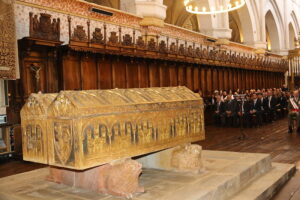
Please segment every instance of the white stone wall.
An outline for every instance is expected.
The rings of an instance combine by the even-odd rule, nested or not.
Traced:
[[[243,34],[243,40],[244,44],[259,48],[266,48],[266,26],[271,30],[269,30],[272,40],[273,52],[281,54],[287,54],[288,50],[294,48],[294,38],[298,38],[298,34],[300,30],[300,0],[246,0],[246,6],[245,6],[237,11]],[[231,38],[231,30],[229,29],[228,14],[219,14],[221,15],[209,16],[198,16],[200,25],[199,29],[203,34],[219,38]],[[207,0],[207,6],[215,6],[213,1]],[[135,13],[140,13],[144,11],[138,9]],[[134,0],[137,2],[145,1],[147,0]],[[155,3],[162,3],[162,1],[160,0]],[[145,7],[139,9],[147,9],[146,5]]]

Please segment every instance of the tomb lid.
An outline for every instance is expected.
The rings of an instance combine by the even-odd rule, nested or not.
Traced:
[[[58,94],[56,93],[49,93],[45,94],[41,93],[32,93],[27,100],[24,106],[22,107],[21,112],[21,116],[25,115],[29,116],[30,115],[47,115],[48,108]]]
[[[126,110],[139,110],[138,106],[153,104],[160,105],[175,102],[183,102],[183,104],[190,101],[197,101],[201,100],[200,96],[187,88],[183,86],[178,87],[143,88],[123,89],[99,90],[71,91],[61,91],[52,103],[49,108],[49,114],[56,117],[62,117],[87,116],[93,114],[97,114],[111,112],[115,111],[120,112],[125,107],[132,107]]]

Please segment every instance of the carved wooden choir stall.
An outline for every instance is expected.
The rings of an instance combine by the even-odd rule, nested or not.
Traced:
[[[41,91],[45,93],[56,93],[62,90],[80,90],[126,88],[164,87],[173,86],[185,86],[197,93],[200,89],[205,96],[216,90],[243,89],[271,87],[279,87],[283,84],[287,63],[282,57],[274,54],[256,54],[254,49],[232,43],[230,46],[218,45],[201,35],[166,25],[162,30],[154,30],[150,27],[129,27],[113,24],[108,21],[101,22],[102,16],[97,16],[97,20],[83,18],[79,24],[77,17],[70,15],[61,15],[58,19],[54,14],[28,12],[30,21],[28,25],[30,32],[30,36],[19,40],[20,70],[21,76],[20,80],[10,82],[11,107],[8,114],[13,123],[20,123],[19,113],[22,106],[31,93]],[[171,30],[187,36],[183,38],[168,35],[163,35],[164,31],[170,34]],[[77,1],[72,3],[82,6],[91,6]],[[114,11],[114,15],[119,16],[118,11]],[[64,40],[60,42],[63,34]],[[186,38],[191,38],[190,42]]]

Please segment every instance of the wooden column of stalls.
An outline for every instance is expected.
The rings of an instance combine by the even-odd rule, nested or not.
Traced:
[[[160,87],[173,86],[186,86],[195,91],[201,90],[204,95],[209,95],[215,90],[234,90],[239,89],[243,90],[253,88],[265,88],[280,87],[284,81],[284,74],[279,72],[270,72],[249,70],[218,66],[195,64],[181,62],[144,58],[96,53],[81,52],[64,48],[56,48],[47,46],[37,45],[28,46],[28,43],[19,42],[20,68],[20,80],[13,81],[9,81],[10,105],[8,109],[8,114],[11,123],[20,123],[19,111],[30,94],[39,91],[46,93],[56,93],[62,90],[81,90],[96,89]],[[35,64],[41,67],[39,81],[36,80],[34,73],[30,67]]]
[[[157,87],[178,86],[176,85],[186,86],[194,91],[202,90],[205,95],[211,93],[215,90],[229,90],[259,88],[281,87],[284,78],[283,73],[258,71],[238,69],[214,66],[198,65],[183,63],[137,58],[132,58],[120,56],[101,55],[101,56],[90,55],[74,53],[64,56],[62,63],[62,77],[60,85],[60,89],[69,90],[103,89],[116,88],[151,87]],[[43,92],[47,90],[45,87],[42,87]],[[46,85],[45,82],[40,84]]]
[[[40,72],[40,90],[45,93],[50,92],[58,92],[61,90],[77,90],[100,89],[123,88],[149,87],[186,86],[195,91],[202,90],[204,95],[210,94],[215,90],[233,90],[240,89],[280,87],[284,80],[284,73],[257,71],[216,66],[212,66],[160,60],[128,57],[122,56],[84,53],[72,51],[66,52],[62,52],[59,56],[59,63],[57,67],[54,66],[53,56],[51,53],[37,49],[32,48],[33,53],[25,58],[21,57],[20,64],[21,77],[20,81],[10,84],[11,99],[20,99],[24,102],[30,93],[35,92],[34,87],[34,78],[33,74],[30,70],[30,62],[39,62],[43,68]],[[42,59],[48,57],[45,55],[49,55],[49,61]]]

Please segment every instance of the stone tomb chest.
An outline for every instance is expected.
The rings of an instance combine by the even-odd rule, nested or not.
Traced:
[[[108,163],[115,160],[137,156],[196,141],[203,140],[205,136],[204,129],[203,102],[199,95],[194,93],[185,87],[173,87],[169,88],[118,89],[106,90],[72,91],[61,91],[54,99],[52,95],[32,95],[23,108],[21,114],[24,145],[24,159],[27,160],[71,169],[82,170]]]
[[[21,111],[22,128],[23,156],[27,161],[30,161],[47,164],[48,162],[48,148],[47,129],[48,117],[47,119],[48,114],[47,113],[49,105],[51,104],[57,95],[58,94],[44,94],[38,93],[40,94],[31,94],[26,103],[23,107]]]

